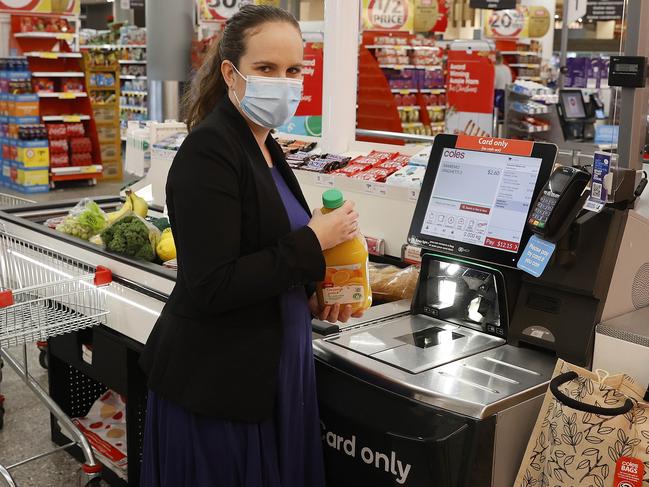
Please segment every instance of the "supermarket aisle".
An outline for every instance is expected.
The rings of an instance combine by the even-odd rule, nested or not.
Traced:
[[[4,429],[0,431],[0,463],[8,465],[47,450],[54,446],[50,439],[50,425],[49,412],[36,397],[9,367],[5,366],[3,370],[3,380],[0,386],[0,390],[6,397],[5,405],[6,411]],[[17,484],[21,487],[67,487],[75,485],[77,472],[80,466],[71,456],[64,452],[59,452],[51,456],[37,460],[12,471]],[[38,351],[35,345],[29,345],[28,350],[28,363],[33,376],[47,391],[47,372],[38,365]],[[22,352],[21,348],[11,350],[13,355],[19,357]]]

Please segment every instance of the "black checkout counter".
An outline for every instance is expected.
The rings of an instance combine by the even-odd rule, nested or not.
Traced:
[[[409,243],[422,247],[422,265],[417,289],[409,311],[389,316],[371,317],[314,342],[321,419],[328,484],[333,487],[375,486],[446,487],[503,487],[512,485],[557,357],[587,367],[592,359],[593,331],[602,312],[627,211],[608,208],[585,219],[579,211],[584,201],[580,193],[568,212],[561,215],[561,233],[556,233],[557,250],[543,276],[536,279],[515,268],[532,234],[527,216],[553,170],[557,150],[556,145],[498,139],[441,135],[436,137],[410,229]]]

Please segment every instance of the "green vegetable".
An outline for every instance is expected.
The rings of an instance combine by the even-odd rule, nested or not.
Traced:
[[[102,231],[106,227],[107,221],[104,213],[94,201],[85,202],[85,199],[75,207],[65,219],[56,228],[56,230],[82,239],[86,240]],[[79,207],[84,209],[77,213],[76,208]]]
[[[151,223],[157,228],[161,231],[161,232],[170,227],[170,223],[168,219],[169,218],[164,217],[162,218],[157,218],[152,220]]]
[[[94,201],[90,201],[84,210],[76,217],[79,224],[86,227],[91,231],[93,235],[97,234],[103,230],[106,226],[107,221],[104,213]]]
[[[105,245],[107,250],[139,259],[148,261],[152,261],[156,258],[155,245],[157,241],[155,233],[150,230],[145,223],[136,216],[131,215],[120,219],[101,233],[101,237]]]

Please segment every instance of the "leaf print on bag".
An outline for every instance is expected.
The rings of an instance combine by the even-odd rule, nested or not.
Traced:
[[[526,472],[523,478],[523,480],[521,484],[521,487],[534,487],[537,485],[538,481],[532,477],[532,475],[529,470],[526,469]]]
[[[584,460],[579,464],[578,469],[587,469],[587,471],[579,481],[580,485],[584,480],[588,478],[592,478],[596,485],[600,485],[599,481],[603,487],[603,483],[602,479],[596,470],[600,470],[599,474],[607,464],[602,464],[603,457],[599,453],[598,449],[592,449],[596,451],[595,456],[595,464],[592,464],[590,459]],[[584,462],[586,466],[583,466]],[[580,465],[583,468],[579,468]]]
[[[551,456],[548,463],[548,466],[552,472],[552,474],[557,481],[564,482],[564,475],[570,479],[574,481],[574,477],[570,475],[567,469],[574,461],[575,457],[576,456],[572,455],[567,456],[562,450],[557,450],[554,452],[554,456],[555,457]],[[554,464],[557,467],[553,467]]]
[[[572,447],[574,452],[576,453],[576,446],[582,441],[583,437],[583,433],[577,431],[576,419],[577,419],[576,413],[573,413],[571,416],[563,415],[563,419],[564,423],[563,431],[564,431],[561,437],[564,443]]]

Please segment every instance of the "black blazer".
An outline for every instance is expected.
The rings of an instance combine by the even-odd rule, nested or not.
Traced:
[[[177,249],[178,269],[176,285],[147,342],[140,363],[148,377],[148,387],[162,396],[196,413],[227,419],[254,422],[270,417],[274,408],[278,365],[282,341],[282,330],[279,295],[290,288],[307,285],[324,277],[325,263],[319,243],[313,231],[308,226],[291,233],[288,217],[267,164],[245,120],[225,95],[210,115],[188,135],[174,159],[168,175],[166,194],[169,217]],[[275,165],[303,207],[308,208],[296,178],[287,164],[279,146],[270,135],[266,142]]]

